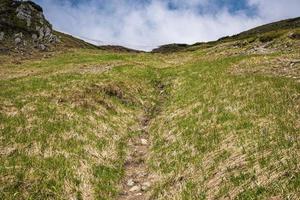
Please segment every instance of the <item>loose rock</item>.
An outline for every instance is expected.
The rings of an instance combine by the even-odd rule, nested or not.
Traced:
[[[20,39],[22,38],[17,38],[19,37],[15,38],[15,43],[16,45],[20,44],[22,40]]]
[[[133,179],[129,179],[127,182],[127,186],[131,186],[130,187],[134,186],[135,182],[134,183]]]
[[[17,33],[13,36],[16,38],[23,38],[23,33],[21,32],[19,33]]]
[[[35,34],[32,34],[32,38],[35,42],[38,38],[39,37]]]
[[[139,186],[134,186],[128,191],[131,192],[137,192],[141,190],[141,187]]]
[[[49,42],[52,43],[56,43],[60,42],[59,38],[55,35],[51,34],[49,37]]]
[[[141,144],[144,145],[148,145],[148,141],[145,139],[141,139]]]

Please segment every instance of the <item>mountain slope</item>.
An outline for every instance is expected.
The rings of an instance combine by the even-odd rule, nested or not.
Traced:
[[[300,195],[300,144],[299,140],[300,114],[300,40],[293,36],[300,32],[291,24],[290,28],[278,29],[280,36],[265,40],[264,37],[270,37],[270,32],[252,35],[248,38],[240,38],[190,46],[184,50],[166,54],[115,52],[86,46],[81,41],[54,31],[51,32],[61,40],[50,49],[62,44],[61,50],[51,51],[33,52],[33,56],[18,60],[17,54],[0,54],[0,199],[159,199],[297,199]]]
[[[300,28],[300,17],[296,17],[298,18],[295,18],[284,20],[279,21],[257,27],[250,30],[246,31],[234,36],[231,37],[237,39],[238,38],[242,37],[244,38],[248,36],[249,37],[254,36],[252,35],[263,34],[268,32],[277,31],[281,31],[285,30],[294,29]]]
[[[246,42],[250,43],[258,41],[263,43],[272,41],[272,40],[280,37],[289,33],[289,37],[293,39],[299,39],[300,37],[299,29],[300,27],[300,17],[297,18],[289,19],[276,22],[260,26],[233,36],[228,36],[221,38],[218,40],[205,43],[197,43],[192,45],[180,44],[171,44],[163,45],[156,49],[151,52],[156,53],[169,53],[181,51],[189,51],[201,48],[205,48],[214,46],[221,43],[230,42],[235,42],[240,40],[244,40],[249,39]]]

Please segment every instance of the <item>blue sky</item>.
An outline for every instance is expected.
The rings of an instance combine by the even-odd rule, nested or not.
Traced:
[[[231,35],[262,24],[282,19],[300,16],[300,0],[193,0],[36,0],[34,1],[43,7],[46,16],[54,26],[55,29],[80,37],[96,44],[106,44],[121,45],[137,49],[149,50],[161,44],[174,43],[192,43],[203,41],[215,40],[222,36]]]

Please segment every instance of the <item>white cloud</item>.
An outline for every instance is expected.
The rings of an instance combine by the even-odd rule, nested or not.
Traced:
[[[75,6],[66,0],[35,0],[44,7],[45,14],[56,29],[69,33],[76,36],[97,40],[102,41],[107,44],[121,45],[137,49],[149,50],[161,44],[174,43],[193,43],[201,41],[215,40],[222,36],[234,34],[261,24],[272,21],[299,15],[300,0],[248,0],[249,5],[257,8],[257,14],[254,16],[248,16],[242,12],[238,12],[234,14],[230,13],[226,7],[220,8],[216,12],[210,13],[209,8],[217,6],[206,0],[175,0],[171,1],[180,9],[170,10],[167,5],[167,0],[153,0],[146,4],[142,5],[133,4],[134,0],[90,0]],[[200,14],[196,8],[200,5],[206,12]]]
[[[258,10],[259,17],[265,20],[266,21],[271,21],[283,19],[292,17],[296,17],[300,16],[300,1],[298,0],[248,0],[249,4],[252,5],[256,6]]]

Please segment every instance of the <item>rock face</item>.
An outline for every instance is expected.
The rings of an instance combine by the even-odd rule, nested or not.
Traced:
[[[5,0],[0,0],[0,42],[4,43],[8,46],[10,44],[15,46],[15,48],[22,46],[22,49],[26,49],[26,46],[36,48],[41,50],[45,50],[53,44],[59,42],[58,37],[53,34],[52,26],[45,18],[43,14],[43,9],[38,5],[31,1]]]

